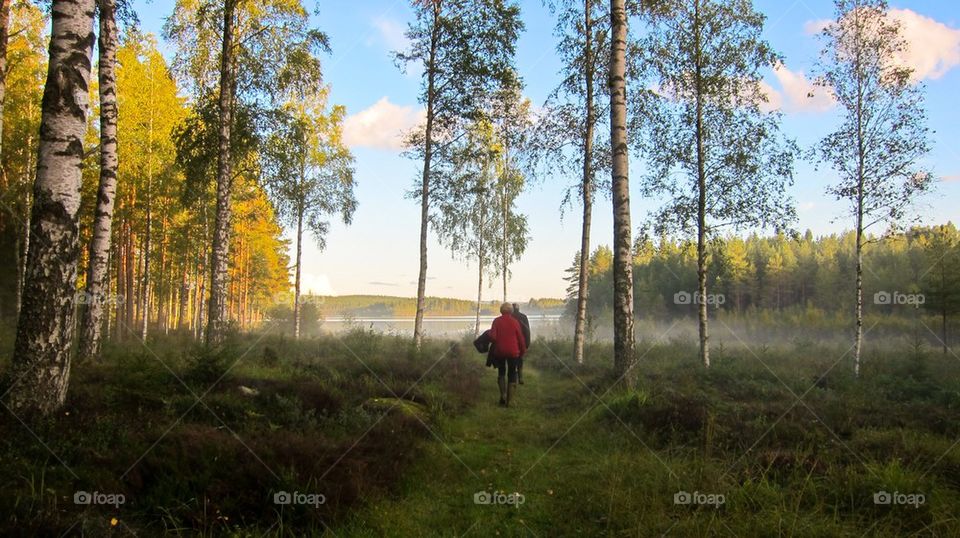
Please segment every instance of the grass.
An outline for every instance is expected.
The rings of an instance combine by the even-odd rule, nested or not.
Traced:
[[[875,354],[861,381],[853,381],[842,363],[821,380],[821,376],[843,351],[804,361],[794,350],[766,351],[762,358],[742,349],[719,360],[708,373],[697,367],[694,348],[676,342],[650,349],[642,365],[640,387],[629,391],[618,386],[597,359],[611,355],[602,345],[589,351],[595,363],[582,366],[566,363],[569,343],[541,342],[531,352],[526,385],[520,388],[520,407],[506,411],[493,405],[496,391],[492,372],[484,377],[481,391],[488,396],[467,412],[447,422],[441,434],[405,475],[398,493],[364,506],[334,532],[348,536],[486,535],[491,536],[955,536],[960,530],[954,509],[960,499],[960,452],[951,450],[960,428],[955,362],[930,355],[899,358]],[[473,494],[484,491],[519,492],[525,497],[520,505],[475,505]],[[674,504],[679,492],[722,495],[725,502],[718,507]],[[920,505],[876,505],[873,496],[882,492],[925,495]]]
[[[216,354],[173,340],[152,342],[149,348],[165,350],[158,356],[136,344],[108,349],[104,364],[79,366],[63,414],[28,429],[9,417],[0,423],[1,511],[0,535],[91,534],[275,536],[960,536],[955,508],[960,499],[960,365],[957,360],[920,348],[889,344],[867,351],[861,380],[853,379],[843,349],[807,342],[771,347],[717,349],[709,372],[696,364],[696,348],[684,341],[642,344],[639,386],[627,391],[609,371],[610,346],[590,345],[584,366],[568,362],[572,343],[539,341],[531,349],[516,408],[498,408],[495,375],[467,343],[431,342],[418,354],[401,339],[357,330],[341,339],[327,337],[298,342],[276,337],[243,336]],[[72,504],[77,490],[124,493],[127,502],[118,508]],[[324,494],[326,502],[317,507],[274,505],[272,495],[281,491]],[[719,504],[675,504],[675,496],[684,492]],[[475,494],[491,493],[507,504],[477,504]],[[908,504],[874,504],[883,491]]]
[[[103,364],[76,366],[66,406],[56,416],[26,425],[8,414],[0,422],[0,458],[3,462],[0,493],[0,535],[124,534],[153,535],[171,534],[238,535],[319,533],[369,496],[389,491],[428,439],[428,423],[464,410],[475,396],[479,365],[466,363],[458,350],[448,351],[449,343],[431,342],[418,354],[398,339],[370,334],[351,335],[372,349],[356,351],[347,340],[319,339],[298,343],[282,338],[240,337],[215,354],[171,340],[153,340],[147,348],[136,343],[108,349]],[[317,507],[275,505],[272,495],[282,492],[323,493],[325,503]],[[121,506],[74,504],[77,491],[125,496]],[[442,355],[444,368],[430,368]]]

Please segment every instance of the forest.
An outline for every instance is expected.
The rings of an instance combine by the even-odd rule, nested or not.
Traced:
[[[318,0],[175,0],[163,5],[127,0],[0,0],[0,252],[0,369],[0,536],[954,536],[960,533],[960,362],[955,351],[960,310],[960,233],[943,209],[927,210],[929,197],[952,187],[938,126],[954,60],[915,61],[941,43],[918,38],[918,27],[952,36],[949,50],[960,51],[960,30],[885,0],[832,0],[832,17],[806,21],[803,32],[816,46],[807,74],[789,72],[778,46],[791,38],[765,2],[749,0],[413,0],[391,4],[373,23],[389,37],[394,74],[416,85],[414,117],[388,145],[407,165],[369,191],[359,181],[367,162],[381,159],[357,142],[358,116],[375,132],[395,129],[389,120],[349,109],[339,100],[360,87],[343,74],[334,34],[341,16],[368,8]],[[398,180],[405,184],[402,203],[417,214],[370,235],[345,236]],[[365,251],[385,278],[354,294],[316,290],[316,259],[364,275]],[[557,251],[573,224],[578,248],[557,266],[559,298],[546,297],[542,243]],[[549,77],[518,60],[525,35],[547,23],[553,38],[535,44],[559,69]],[[829,234],[800,229],[811,194],[840,207]],[[802,106],[824,106],[815,142],[792,116]],[[383,331],[366,322],[377,317],[410,319],[412,329]],[[432,332],[430,321],[470,318],[456,334]],[[546,207],[536,189],[563,190],[561,207]],[[400,3],[407,17],[401,24],[382,18]]]

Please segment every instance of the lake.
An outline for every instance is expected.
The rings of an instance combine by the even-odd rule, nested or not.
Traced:
[[[388,334],[413,335],[414,317],[363,317],[349,318],[333,317],[319,321],[322,331],[336,333],[357,328],[364,328]],[[426,336],[439,337],[457,337],[474,334],[476,316],[429,316],[424,318],[423,326]],[[564,334],[567,329],[559,314],[537,314],[528,315],[533,336],[555,337]],[[480,316],[481,332],[490,327],[495,316]]]

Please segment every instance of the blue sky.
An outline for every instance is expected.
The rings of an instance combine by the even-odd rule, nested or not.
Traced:
[[[319,293],[348,294],[358,293],[415,296],[418,265],[419,208],[416,201],[404,198],[421,165],[400,156],[397,134],[417,121],[422,110],[417,101],[419,80],[416,74],[403,74],[394,64],[390,51],[403,46],[403,31],[412,16],[408,0],[307,0],[308,9],[317,8],[313,23],[330,36],[333,52],[324,61],[324,76],[331,89],[331,102],[347,106],[347,139],[356,158],[358,208],[352,226],[333,225],[323,253],[311,245],[304,252],[304,289]],[[960,87],[960,2],[937,0],[890,2],[912,47],[904,61],[915,67],[927,90],[927,105],[934,149],[926,162],[940,178],[934,193],[919,202],[917,209],[926,224],[957,220],[954,202],[960,199],[960,150],[955,142],[960,131],[960,114],[956,101]],[[767,16],[766,38],[784,57],[783,69],[768,72],[771,100],[784,111],[784,130],[805,149],[834,128],[840,119],[828,101],[807,99],[808,76],[821,46],[813,33],[816,23],[833,17],[833,3],[829,0],[755,0],[755,7]],[[519,201],[519,210],[528,215],[532,240],[523,259],[514,266],[509,289],[510,300],[524,301],[532,297],[562,297],[566,286],[562,278],[580,244],[579,207],[560,208],[565,188],[577,178],[537,177]],[[539,105],[558,81],[559,63],[554,53],[553,19],[540,0],[520,0],[526,29],[518,44],[517,66],[526,83],[525,94]],[[797,202],[800,230],[810,229],[817,235],[846,230],[845,206],[832,200],[824,191],[835,178],[833,173],[800,161],[791,193]],[[476,266],[455,259],[433,239],[429,246],[428,295],[476,298]],[[170,0],[136,1],[135,5],[144,30],[158,34],[174,3]],[[612,237],[612,210],[608,198],[599,198],[594,209],[593,244],[609,244]],[[632,205],[634,223],[641,223],[657,202],[639,198],[635,184]],[[499,287],[484,288],[485,299],[500,296]],[[633,177],[639,177],[640,163],[632,158]],[[169,58],[173,51],[163,48]]]

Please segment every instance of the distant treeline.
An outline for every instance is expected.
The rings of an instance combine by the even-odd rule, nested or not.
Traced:
[[[709,276],[706,299],[712,312],[767,315],[781,311],[819,312],[826,314],[852,314],[856,298],[853,277],[855,270],[855,237],[853,232],[817,237],[808,231],[803,235],[793,237],[782,234],[770,237],[751,235],[745,238],[730,236],[711,241],[708,253]],[[945,319],[960,311],[960,235],[952,223],[940,226],[919,227],[884,238],[873,237],[865,250],[866,267],[863,300],[867,313],[915,315],[918,308],[925,314]],[[634,245],[635,311],[639,317],[696,316],[697,286],[696,243],[691,240],[664,238],[655,241],[642,237]],[[612,252],[602,245],[592,254],[588,314],[594,321],[609,318],[613,303]],[[576,262],[568,271],[568,315],[575,311],[576,280]]]
[[[413,317],[416,312],[416,298],[372,295],[347,295],[345,296],[306,296],[301,300],[314,304],[319,315],[324,318],[345,316],[350,317],[369,317],[373,316],[394,317]],[[429,297],[425,298],[425,314],[432,316],[454,316],[475,314],[477,303],[473,301],[450,298]],[[532,299],[521,304],[521,309],[535,313],[561,313],[564,306],[564,300],[547,298]],[[481,315],[497,315],[500,301],[486,301],[481,304]]]

